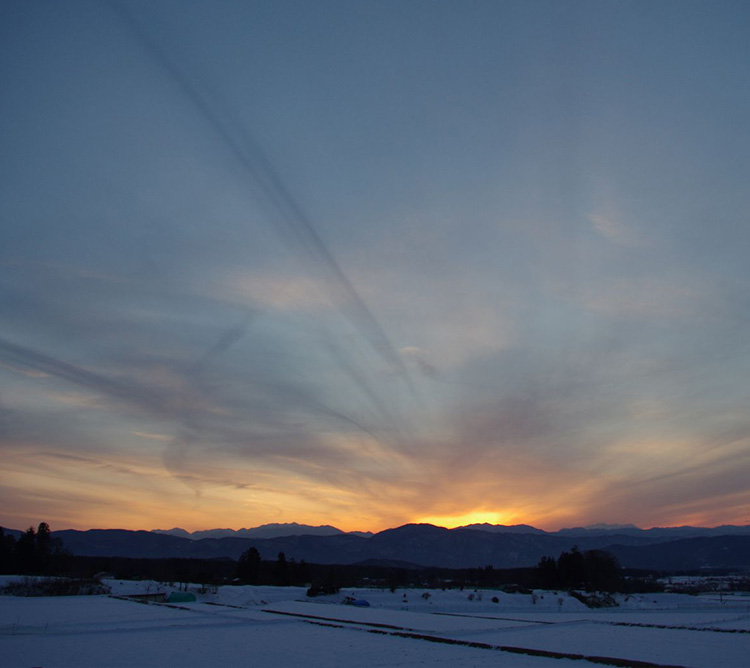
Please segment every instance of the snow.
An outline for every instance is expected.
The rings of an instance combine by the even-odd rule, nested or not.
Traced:
[[[590,610],[565,593],[535,592],[535,596],[490,591],[345,589],[337,595],[308,599],[303,588],[228,586],[202,592],[198,586],[190,586],[198,601],[170,606],[105,596],[26,598],[0,596],[0,653],[5,667],[111,667],[180,665],[185,668],[204,666],[324,667],[483,666],[555,667],[593,665],[579,660],[513,653],[496,648],[517,648],[645,661],[674,666],[728,668],[746,666],[750,650],[750,598],[714,598],[659,593],[641,597],[619,597],[619,608]],[[157,583],[107,580],[114,596],[173,591],[178,589]],[[368,600],[370,608],[341,604],[345,597]],[[436,643],[436,638],[463,644]]]
[[[572,624],[559,624],[537,627],[475,633],[464,633],[457,636],[462,639],[477,640],[489,643],[588,655],[618,657],[671,665],[694,666],[709,666],[716,668],[746,666],[750,649],[750,638],[744,635],[722,634],[717,638],[709,637],[708,633],[684,630],[612,626],[601,622],[577,622]],[[722,652],[716,653],[716,644],[720,644]]]

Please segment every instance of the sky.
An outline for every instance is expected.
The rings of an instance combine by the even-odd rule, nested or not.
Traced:
[[[744,2],[396,0],[40,1],[0,5],[0,525],[19,529],[45,520],[54,528],[246,528],[276,521],[334,525],[345,530],[378,530],[410,522],[528,524],[549,530],[601,522],[656,526],[750,524],[750,5]]]

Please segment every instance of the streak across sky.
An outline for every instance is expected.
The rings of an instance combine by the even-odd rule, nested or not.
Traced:
[[[291,521],[375,530],[411,521],[527,523],[548,529],[599,522],[658,525],[750,523],[750,302],[750,8],[743,2],[365,2],[110,1],[6,3],[0,12],[0,525],[19,528],[45,520],[55,528],[239,527]]]

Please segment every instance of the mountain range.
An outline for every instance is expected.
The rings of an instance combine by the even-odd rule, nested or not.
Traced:
[[[678,527],[643,530],[631,525],[582,527],[549,532],[527,526],[477,525],[448,529],[427,524],[409,524],[370,535],[344,532],[332,527],[310,527],[306,525],[288,524],[241,530],[252,535],[239,535],[231,530],[214,530],[231,534],[200,537],[207,532],[190,533],[179,529],[163,531],[92,530],[84,531],[67,530],[53,532],[73,554],[89,556],[113,556],[143,558],[238,558],[248,547],[255,547],[265,560],[275,560],[281,551],[289,558],[323,564],[392,563],[396,561],[421,567],[469,568],[491,565],[496,569],[535,566],[543,556],[556,556],[576,545],[582,550],[603,549],[613,553],[624,567],[664,570],[688,570],[704,568],[729,568],[750,570],[750,526],[694,527]]]
[[[224,538],[228,537],[247,538],[272,538],[296,535],[313,535],[326,536],[347,533],[364,537],[371,537],[373,532],[345,532],[335,527],[328,525],[315,526],[300,524],[294,523],[281,523],[265,524],[258,527],[235,530],[226,528],[194,531],[189,532],[181,528],[151,530],[155,533],[177,536],[194,540],[198,540],[206,538]]]
[[[526,524],[510,525],[495,525],[487,523],[477,523],[458,527],[456,529],[468,529],[494,533],[530,534],[571,537],[586,536],[610,536],[618,534],[622,535],[673,538],[728,535],[750,535],[750,526],[724,525],[710,528],[688,526],[642,529],[632,524],[610,524],[600,523],[582,527],[564,528],[554,532],[548,532]],[[254,528],[230,529],[226,528],[194,531],[190,532],[182,528],[156,529],[151,532],[197,540],[208,538],[271,538],[306,535],[326,536],[347,534],[363,537],[372,537],[374,532],[364,531],[356,531],[346,532],[330,525],[320,525],[314,526],[292,522],[265,524]]]

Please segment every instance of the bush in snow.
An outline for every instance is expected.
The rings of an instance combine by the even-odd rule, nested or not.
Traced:
[[[306,595],[309,597],[313,597],[321,595],[327,595],[336,594],[340,591],[340,587],[330,584],[314,584],[307,589]]]
[[[569,594],[583,603],[590,608],[616,607],[620,605],[616,601],[613,596],[607,593],[595,592],[585,594],[577,591],[571,590]]]
[[[11,582],[1,589],[3,593],[15,596],[61,596],[84,595],[98,595],[110,593],[110,588],[94,578],[34,578],[26,577],[21,580]]]

